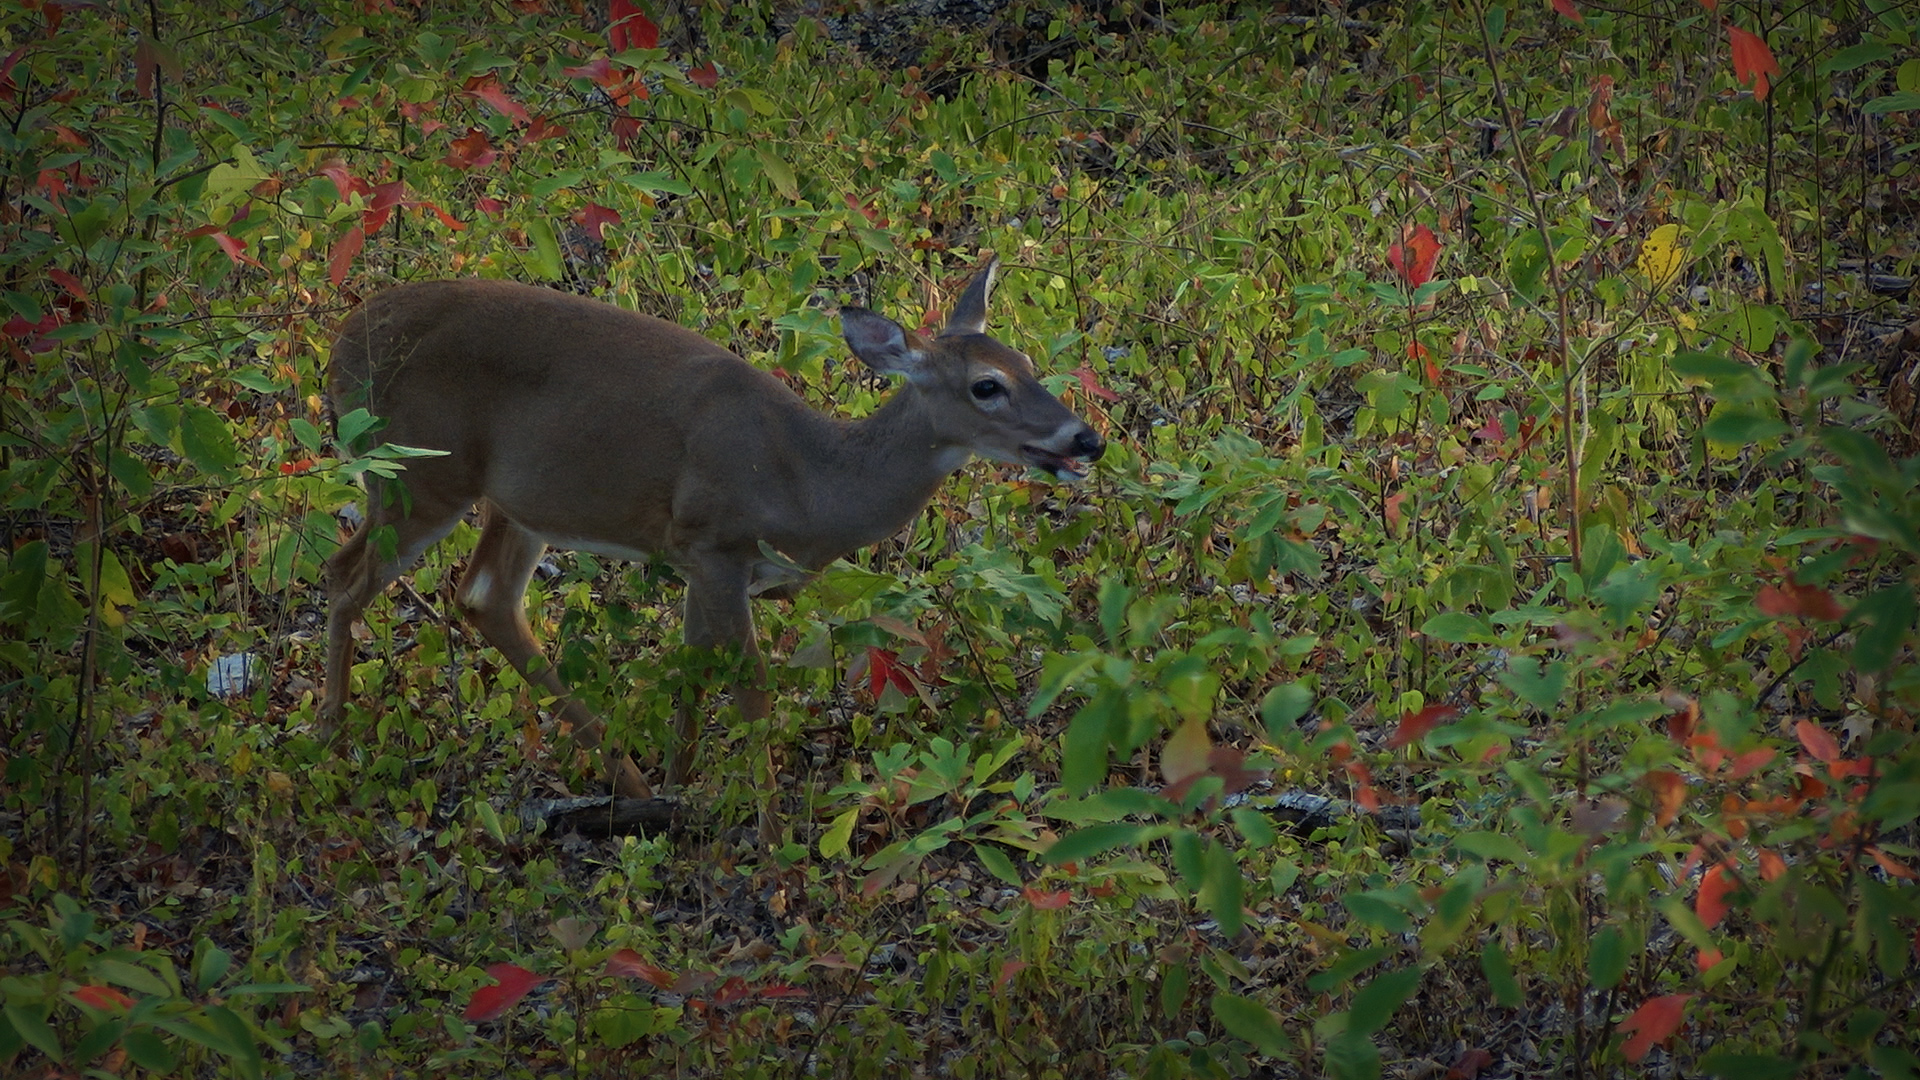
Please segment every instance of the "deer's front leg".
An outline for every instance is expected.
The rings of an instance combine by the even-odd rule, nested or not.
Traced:
[[[682,571],[688,582],[683,634],[694,669],[676,714],[674,738],[667,754],[667,782],[682,785],[689,775],[699,726],[702,690],[717,674],[731,672],[734,704],[748,724],[765,718],[771,712],[764,660],[758,648],[748,592],[750,572],[746,562],[716,555],[698,559]]]

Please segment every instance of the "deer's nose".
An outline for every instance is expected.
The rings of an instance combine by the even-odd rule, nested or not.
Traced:
[[[1074,437],[1074,450],[1070,456],[1083,458],[1089,461],[1098,460],[1104,452],[1106,440],[1090,428],[1084,428]]]

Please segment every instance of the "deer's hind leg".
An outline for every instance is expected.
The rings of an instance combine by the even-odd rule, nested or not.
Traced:
[[[498,649],[529,683],[540,687],[556,697],[559,716],[571,726],[575,739],[590,749],[601,749],[602,762],[615,793],[630,797],[647,797],[652,793],[629,756],[604,748],[605,722],[573,698],[533,636],[525,608],[525,591],[546,547],[542,541],[491,505],[483,506],[483,530],[455,598],[459,606],[488,642]]]
[[[432,546],[445,537],[459,521],[471,503],[437,502],[415,498],[403,507],[399,492],[386,484],[370,484],[366,517],[351,537],[325,564],[329,590],[329,609],[325,686],[317,720],[324,738],[332,738],[342,717],[349,690],[355,649],[351,629],[366,607]]]

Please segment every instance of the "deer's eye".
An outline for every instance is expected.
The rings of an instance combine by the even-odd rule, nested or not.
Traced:
[[[969,389],[975,400],[986,401],[1003,392],[1002,384],[992,379],[981,379],[974,382]]]

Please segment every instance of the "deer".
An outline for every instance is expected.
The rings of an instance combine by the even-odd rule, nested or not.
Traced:
[[[662,559],[685,583],[682,637],[691,654],[732,675],[732,703],[743,721],[763,720],[772,708],[750,602],[757,595],[786,599],[831,562],[895,534],[919,515],[943,482],[973,457],[1029,467],[1060,481],[1079,482],[1105,449],[1105,439],[1041,384],[1030,357],[986,334],[986,311],[999,260],[989,259],[970,281],[938,334],[925,335],[860,306],[841,306],[842,337],[870,370],[903,379],[898,390],[864,419],[846,420],[818,412],[780,379],[688,328],[603,301],[520,283],[475,278],[404,283],[374,294],[343,321],[332,349],[328,390],[336,418],[358,407],[385,421],[377,436],[389,444],[444,452],[408,460],[399,482],[366,473],[366,509],[359,526],[326,564],[329,615],[324,689],[315,724],[329,743],[344,717],[356,647],[350,629],[368,605],[478,505],[482,530],[455,592],[455,606],[530,684],[546,692],[579,746],[598,751],[615,794],[643,798],[653,792],[629,755],[605,745],[605,722],[572,697],[532,636],[524,594],[548,547],[634,561]],[[699,693],[682,694],[662,757],[668,786],[685,785],[691,773]]]

